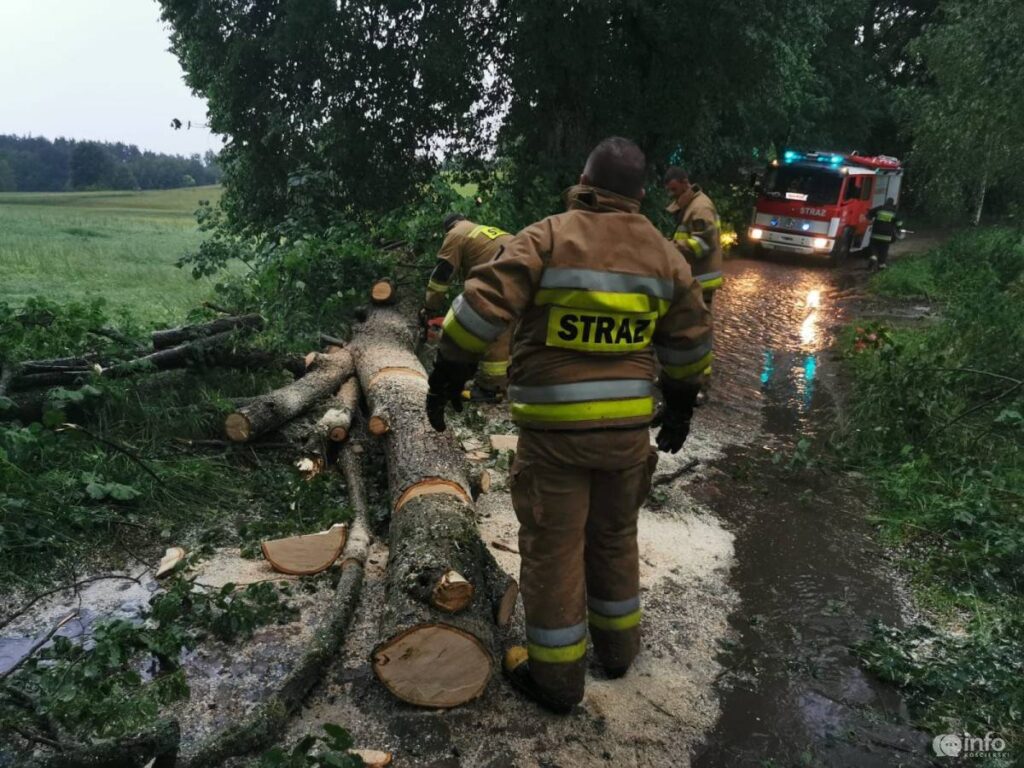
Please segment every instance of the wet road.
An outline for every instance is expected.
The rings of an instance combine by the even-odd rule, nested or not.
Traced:
[[[727,283],[715,300],[716,360],[711,402],[699,418],[730,422],[749,435],[746,447],[732,450],[718,466],[729,479],[706,491],[703,499],[736,533],[736,564],[730,578],[741,599],[741,608],[729,618],[738,638],[723,653],[727,673],[721,682],[723,712],[716,728],[695,755],[695,766],[830,766],[855,767],[929,765],[923,735],[902,727],[906,714],[899,696],[864,673],[848,648],[864,637],[873,619],[900,624],[903,603],[893,570],[883,551],[873,543],[865,515],[870,494],[856,478],[808,467],[805,460],[828,435],[836,406],[837,366],[830,348],[845,317],[835,297],[857,282],[857,266],[837,270],[804,261],[758,261],[739,259],[727,262]]]

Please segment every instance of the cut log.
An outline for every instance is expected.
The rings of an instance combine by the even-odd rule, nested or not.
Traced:
[[[488,468],[477,466],[472,466],[469,470],[469,474],[471,493],[473,500],[476,501],[481,494],[485,494],[490,491],[491,483],[491,474]]]
[[[380,405],[375,408],[368,421],[368,430],[374,437],[380,437],[386,434],[390,431],[390,419],[386,407]]]
[[[315,402],[337,390],[345,379],[352,374],[353,364],[351,357],[345,350],[333,355],[318,355],[302,378],[286,386],[254,399],[227,417],[224,428],[229,439],[238,442],[245,442],[282,424],[313,406]]]
[[[219,318],[205,323],[153,331],[152,340],[154,350],[160,350],[180,345],[189,341],[239,329],[256,330],[263,328],[265,320],[258,314],[243,315]]]
[[[296,575],[308,575],[318,573],[329,568],[337,559],[345,547],[347,528],[344,524],[338,524],[323,532],[261,542],[261,548],[265,558],[275,570],[281,573]]]
[[[344,442],[348,437],[354,418],[358,411],[359,390],[357,378],[351,377],[344,382],[336,394],[332,397],[328,403],[329,408],[321,417],[313,428],[307,448],[313,449],[325,441],[336,442]]]
[[[501,628],[507,627],[512,617],[519,594],[519,586],[517,581],[500,566],[486,545],[482,545],[482,555],[486,584],[487,596],[491,606],[495,623]]]
[[[155,578],[159,579],[175,571],[180,565],[186,557],[186,551],[180,547],[173,547],[167,549],[165,554],[161,560],[155,573]]]
[[[377,281],[372,285],[370,293],[371,301],[377,305],[386,305],[394,303],[397,297],[397,291],[394,282],[390,279],[384,278]]]
[[[456,613],[462,610],[471,602],[474,592],[474,586],[456,571],[448,571],[442,575],[441,579],[435,584],[431,594],[431,602],[434,607],[449,613]]]
[[[401,700],[421,706],[440,708],[456,706],[481,695],[491,677],[498,651],[493,609],[488,594],[483,552],[472,507],[472,491],[465,458],[449,432],[438,434],[431,429],[425,415],[426,373],[413,351],[417,336],[416,328],[392,308],[375,308],[355,331],[350,345],[361,387],[377,422],[370,420],[369,427],[383,429],[392,514],[389,535],[390,546],[379,642],[371,654],[374,671],[383,684]]]

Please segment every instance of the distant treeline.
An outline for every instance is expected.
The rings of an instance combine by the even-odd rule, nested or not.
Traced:
[[[187,157],[140,150],[137,146],[120,143],[106,143],[58,138],[52,141],[41,137],[22,137],[11,135],[0,135],[0,191],[31,191],[35,192],[96,189],[132,190],[137,189],[166,189],[219,183],[221,176],[216,154],[209,150],[203,157],[197,154]]]

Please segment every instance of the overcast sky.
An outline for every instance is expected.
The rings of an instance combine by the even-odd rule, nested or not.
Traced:
[[[193,96],[183,81],[183,74],[177,60],[169,51],[169,35],[159,17],[159,6],[155,0],[0,0],[0,133],[112,141],[137,144],[140,148],[179,154],[201,153],[221,146],[219,139],[195,124],[205,123],[206,102]],[[174,131],[169,124],[176,117],[195,126],[190,130]]]

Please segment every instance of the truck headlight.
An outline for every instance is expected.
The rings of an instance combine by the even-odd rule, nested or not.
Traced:
[[[826,249],[830,247],[830,241],[826,238],[817,237],[813,239],[813,247],[816,249],[822,250]]]
[[[759,228],[750,228],[749,235],[750,239],[757,240],[762,238],[763,234],[763,230]]]

